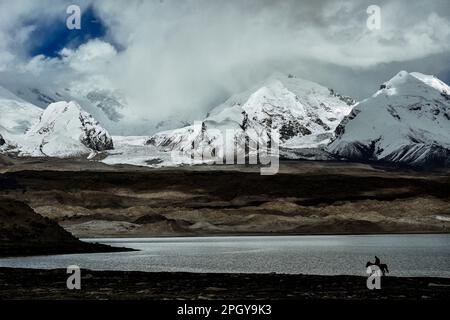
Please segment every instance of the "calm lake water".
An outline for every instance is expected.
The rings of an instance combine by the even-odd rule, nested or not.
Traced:
[[[84,268],[96,270],[161,271],[247,273],[276,273],[337,275],[338,274],[365,275],[365,265],[368,260],[374,260],[375,255],[381,258],[383,263],[387,263],[393,276],[429,276],[450,277],[450,235],[365,235],[343,236],[261,236],[211,237],[149,238],[85,239],[85,241],[94,241],[116,246],[128,247],[142,250],[138,252],[60,255],[11,258],[0,259],[0,267],[41,268],[49,269],[66,267],[74,264]]]

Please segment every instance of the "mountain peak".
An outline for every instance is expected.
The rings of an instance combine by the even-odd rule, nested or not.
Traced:
[[[42,114],[38,122],[32,126],[26,135],[27,140],[23,145],[21,149],[21,154],[37,156],[42,155],[63,157],[78,156],[91,153],[93,151],[101,151],[113,148],[113,141],[109,134],[89,113],[85,112],[77,102],[73,101],[68,102],[64,101],[60,101],[49,105]]]
[[[61,114],[68,113],[77,113],[82,112],[81,106],[76,102],[74,101],[70,101],[68,102],[64,101],[60,101],[58,102],[52,103],[48,106],[43,114],[43,117],[50,117],[54,118],[60,116]]]
[[[190,150],[194,142],[202,142],[198,145],[207,144],[220,152],[226,148],[217,135],[220,132],[224,133],[227,129],[237,129],[236,136],[240,137],[250,132],[271,132],[276,131],[279,135],[282,144],[287,144],[291,147],[303,146],[304,142],[302,138],[307,138],[309,146],[320,145],[328,142],[340,120],[351,111],[354,99],[339,95],[332,90],[313,82],[277,72],[273,74],[268,78],[245,91],[231,97],[225,102],[212,110],[202,122],[202,129],[201,133],[191,127],[157,133],[147,142],[169,150]]]
[[[406,164],[416,166],[449,165],[450,147],[450,100],[448,86],[435,77],[418,73],[409,73],[403,70],[390,80],[386,82],[376,94],[358,104],[346,118],[341,122],[336,131],[336,138],[328,147],[329,151],[347,159],[360,160],[373,160]]]
[[[443,82],[434,76],[415,72],[409,73],[405,71],[401,71],[395,76],[381,85],[380,90],[375,93],[371,98],[379,97],[383,97],[385,98],[390,96],[405,97],[413,98],[419,96],[423,96],[430,100],[441,98],[442,95],[448,95],[450,88]]]
[[[388,89],[401,87],[410,84],[424,84],[437,90],[441,92],[445,90],[450,90],[449,86],[439,79],[432,75],[428,75],[418,72],[401,71],[389,80],[384,83],[381,87],[381,89]]]
[[[390,84],[391,86],[400,85],[408,81],[408,80],[412,80],[412,75],[408,72],[403,70],[398,73],[386,83]]]

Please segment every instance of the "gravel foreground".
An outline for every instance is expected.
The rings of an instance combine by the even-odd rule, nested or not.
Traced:
[[[366,278],[358,276],[332,276],[265,274],[225,274],[179,273],[159,273],[81,270],[81,290],[68,290],[66,286],[67,274],[65,269],[46,270],[28,269],[0,268],[0,300],[94,300],[98,299],[129,300],[173,300],[177,299],[222,300],[345,300],[450,300],[450,278],[414,277],[382,277],[381,290],[368,290],[366,286]]]

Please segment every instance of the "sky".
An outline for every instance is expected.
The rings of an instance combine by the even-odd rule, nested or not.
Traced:
[[[127,107],[123,112],[131,133],[134,124],[145,119],[159,121],[174,117],[183,118],[187,120],[202,119],[205,113],[234,94],[244,90],[276,72],[292,73],[299,77],[314,81],[357,99],[363,99],[373,94],[381,84],[402,70],[433,74],[450,84],[450,0],[337,1],[265,0],[81,0],[15,0],[0,0],[0,83],[5,79],[18,82],[30,79],[50,86],[77,88],[80,92],[96,88],[117,91],[126,96]],[[66,28],[67,7],[75,4],[81,8],[81,30],[70,30]],[[372,4],[380,7],[380,29],[370,30],[367,26],[367,8]]]

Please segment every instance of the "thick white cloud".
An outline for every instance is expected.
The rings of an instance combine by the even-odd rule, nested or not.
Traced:
[[[316,76],[316,65],[337,65],[353,70],[374,69],[381,64],[410,61],[449,51],[450,37],[449,11],[441,10],[442,1],[428,1],[426,7],[420,4],[416,5],[411,1],[389,1],[381,4],[382,29],[374,32],[367,29],[366,24],[367,17],[366,8],[373,2],[349,1],[331,1],[314,4],[310,1],[286,1],[282,2],[260,1],[171,1],[157,2],[143,1],[121,6],[111,2],[99,4],[104,19],[110,24],[112,35],[127,46],[127,50],[117,58],[117,67],[121,75],[118,79],[118,85],[131,93],[136,99],[137,112],[149,113],[148,104],[154,104],[156,111],[162,106],[167,110],[194,110],[198,107],[207,108],[218,92],[229,93],[239,90],[277,69],[301,69],[306,77]],[[308,64],[312,68],[304,68],[302,64]]]
[[[101,86],[120,90],[126,94],[129,105],[127,116],[131,122],[145,119],[162,120],[174,114],[193,119],[201,117],[203,113],[229,95],[243,89],[275,71],[292,72],[361,98],[376,90],[376,84],[402,69],[407,69],[430,73],[442,72],[446,68],[443,64],[450,51],[450,2],[442,0],[420,1],[380,1],[382,24],[381,30],[371,31],[366,28],[367,8],[374,1],[305,1],[289,0],[277,2],[267,0],[231,1],[208,0],[94,1],[93,5],[109,29],[109,38],[122,45],[125,50],[118,52],[111,44],[95,39],[74,50],[64,49],[60,58],[26,57],[22,49],[33,26],[23,24],[23,17],[42,14],[46,17],[63,13],[64,5],[52,6],[32,1],[0,2],[0,69],[15,68],[19,72],[42,73],[47,79],[64,81],[78,87]]]
[[[107,68],[109,63],[112,63],[117,54],[116,49],[111,44],[98,39],[93,39],[81,45],[75,50],[65,48],[61,50],[60,55],[63,63],[67,63],[73,70],[80,72],[96,73],[101,72]]]

